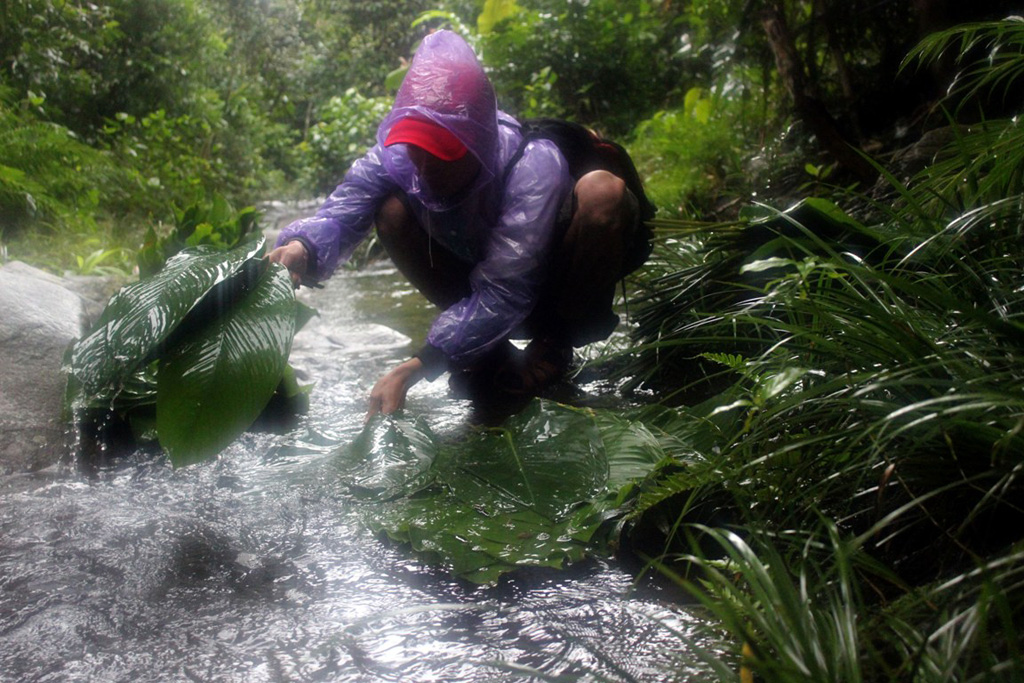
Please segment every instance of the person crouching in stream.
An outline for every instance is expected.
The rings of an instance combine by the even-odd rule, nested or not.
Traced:
[[[420,351],[379,378],[370,394],[367,418],[402,409],[411,386],[450,371],[452,389],[487,401],[488,395],[533,396],[563,377],[571,365],[573,348],[606,338],[619,322],[611,307],[626,244],[639,225],[637,201],[621,178],[606,171],[593,171],[574,181],[556,144],[542,138],[524,142],[517,121],[497,108],[494,90],[471,48],[455,32],[439,31],[426,37],[416,52],[392,108],[378,128],[377,143],[350,167],[342,182],[313,216],[297,220],[284,229],[268,258],[287,267],[296,285],[327,279],[374,227],[393,264],[440,310]],[[510,338],[531,340],[523,352],[511,344]]]

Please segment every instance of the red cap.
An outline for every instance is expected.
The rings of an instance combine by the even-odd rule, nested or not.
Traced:
[[[460,140],[445,128],[428,120],[410,117],[402,119],[392,126],[384,143],[385,147],[400,143],[412,144],[445,161],[453,161],[461,158],[467,153],[468,149]]]

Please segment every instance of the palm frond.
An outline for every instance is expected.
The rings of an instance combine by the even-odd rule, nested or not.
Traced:
[[[965,95],[967,101],[982,95],[1006,96],[1010,90],[1024,75],[1024,19],[1015,15],[999,21],[968,23],[933,33],[925,37],[905,58],[903,68],[907,68],[912,63],[926,64],[938,62],[949,56],[961,70],[949,88],[949,94]]]

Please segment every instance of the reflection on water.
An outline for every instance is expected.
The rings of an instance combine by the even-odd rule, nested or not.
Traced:
[[[45,472],[0,478],[0,679],[26,681],[476,681],[528,680],[530,669],[561,681],[710,680],[689,650],[698,621],[650,588],[634,590],[631,575],[613,564],[595,561],[564,571],[526,571],[485,590],[461,584],[363,530],[342,485],[333,477],[329,454],[360,431],[368,392],[381,369],[419,345],[432,312],[384,265],[363,272],[340,274],[325,289],[302,295],[322,313],[296,340],[292,364],[316,382],[308,415],[288,434],[249,433],[237,440],[218,460],[174,471],[158,453],[139,451],[110,464],[86,469],[72,462]],[[444,381],[418,385],[410,395],[408,409],[427,416],[435,430],[455,429],[466,420],[467,406],[449,399]]]

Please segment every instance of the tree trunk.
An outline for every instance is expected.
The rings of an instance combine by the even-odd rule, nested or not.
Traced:
[[[762,14],[761,21],[775,58],[777,69],[788,92],[792,98],[797,113],[826,150],[834,157],[839,164],[853,173],[864,183],[870,185],[877,176],[876,170],[841,134],[833,118],[814,91],[813,85],[807,82],[803,66],[783,14],[777,3],[773,3]]]

